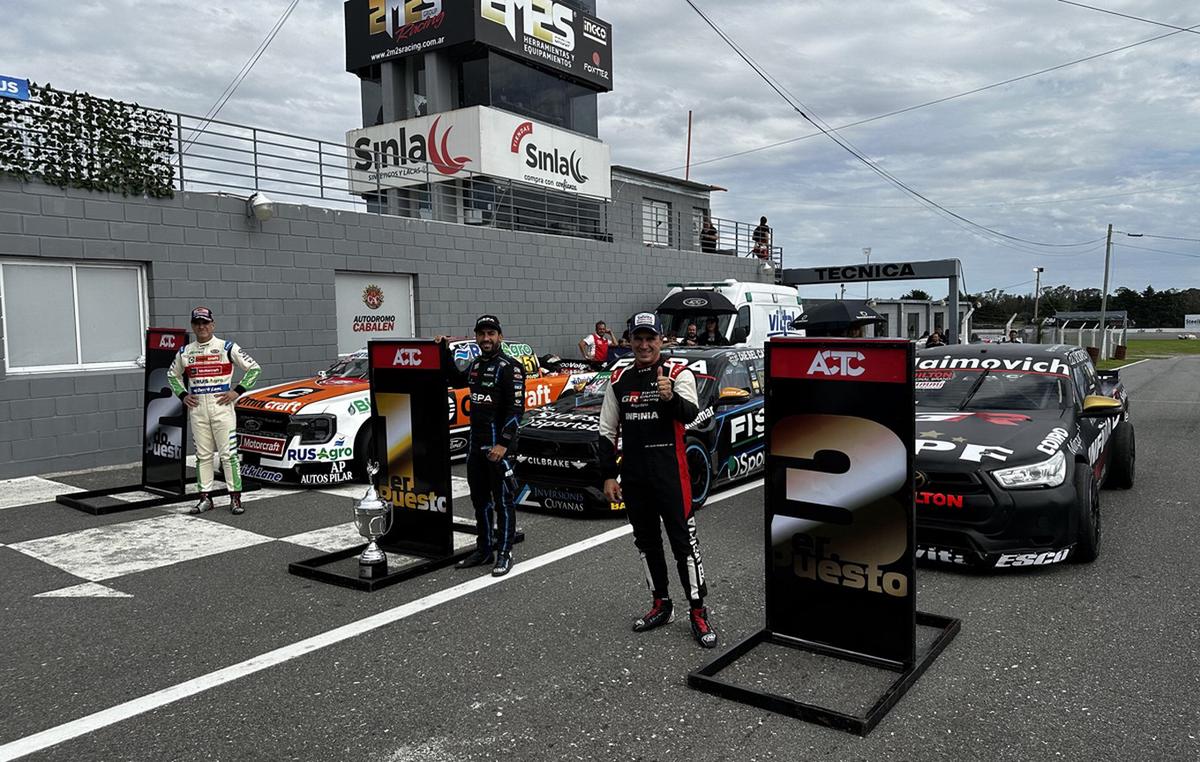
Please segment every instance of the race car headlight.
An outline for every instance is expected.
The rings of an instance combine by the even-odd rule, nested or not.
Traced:
[[[300,444],[322,444],[331,440],[336,432],[336,417],[330,414],[322,414],[318,415],[293,416],[288,426],[288,435],[300,434]]]
[[[1053,457],[1038,463],[991,471],[992,475],[1003,488],[1047,487],[1056,487],[1062,484],[1065,480],[1067,472],[1067,462],[1064,452],[1060,450]]]

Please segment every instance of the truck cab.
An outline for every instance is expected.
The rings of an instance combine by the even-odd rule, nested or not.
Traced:
[[[689,323],[696,323],[698,332],[703,332],[707,318],[717,317],[719,331],[732,346],[763,347],[770,338],[778,336],[804,336],[803,332],[791,328],[791,323],[804,312],[798,292],[794,287],[756,282],[741,282],[730,279],[716,282],[669,283],[669,291],[657,310],[666,331],[682,338]]]

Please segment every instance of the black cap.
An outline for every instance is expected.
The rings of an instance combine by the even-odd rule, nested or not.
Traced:
[[[477,332],[486,329],[493,329],[501,333],[503,332],[499,319],[495,315],[485,314],[477,318],[474,329]]]
[[[656,314],[648,312],[642,312],[634,315],[629,322],[629,330],[631,336],[638,331],[649,331],[660,336],[663,332],[661,321]]]
[[[191,314],[191,322],[212,322],[214,321],[212,313],[210,309],[206,307],[196,307]]]

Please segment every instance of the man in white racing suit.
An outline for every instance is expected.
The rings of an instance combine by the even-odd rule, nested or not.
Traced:
[[[253,386],[261,371],[260,366],[234,342],[214,337],[215,324],[211,311],[204,306],[192,310],[191,325],[197,340],[180,349],[168,373],[168,379],[173,391],[189,409],[189,416],[196,452],[200,500],[188,513],[199,514],[213,508],[211,493],[214,476],[214,454],[220,458],[223,465],[223,474],[229,488],[231,513],[238,514],[245,512],[240,499],[241,488],[240,461],[237,454],[235,403],[239,395]],[[243,372],[240,384],[233,386],[233,370],[235,366]]]

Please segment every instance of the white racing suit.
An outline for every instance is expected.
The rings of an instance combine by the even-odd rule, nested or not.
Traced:
[[[240,394],[253,386],[261,371],[260,366],[235,343],[213,336],[207,343],[192,342],[180,350],[168,372],[168,379],[173,391],[181,400],[188,395],[194,395],[200,404],[188,411],[196,451],[199,491],[205,493],[212,490],[214,475],[214,454],[219,456],[223,465],[223,474],[231,492],[241,492],[240,462],[237,453],[235,404],[220,405],[216,399],[219,395],[232,389]],[[233,370],[236,365],[244,373],[238,386],[232,386]]]

